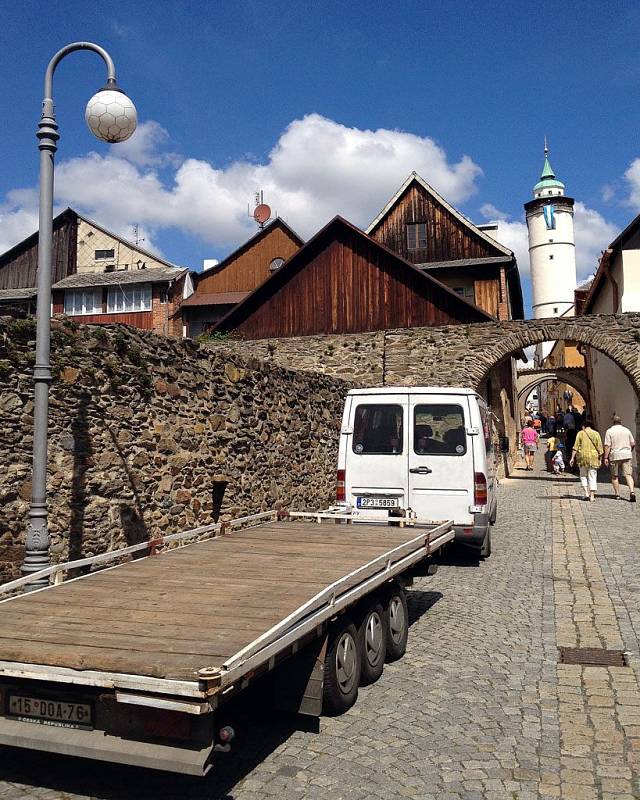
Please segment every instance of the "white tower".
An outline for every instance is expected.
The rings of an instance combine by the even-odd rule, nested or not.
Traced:
[[[545,139],[545,159],[540,181],[533,187],[534,199],[524,204],[528,229],[533,318],[541,318],[574,315],[574,291],[577,285],[573,217],[574,199],[565,196],[565,185],[556,178],[548,158],[548,147]]]

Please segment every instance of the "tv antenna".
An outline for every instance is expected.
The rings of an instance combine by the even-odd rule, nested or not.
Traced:
[[[132,227],[133,229],[133,233],[135,245],[138,246],[146,239],[140,235],[140,228],[139,223],[134,223]]]
[[[271,209],[268,205],[264,203],[263,193],[262,189],[255,192],[255,198],[254,209],[252,213],[248,205],[248,215],[254,219],[261,231],[267,222],[271,219]]]

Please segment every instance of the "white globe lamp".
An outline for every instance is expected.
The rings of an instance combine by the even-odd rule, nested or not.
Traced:
[[[123,142],[130,138],[137,126],[137,113],[134,105],[130,98],[118,89],[107,88],[99,91],[89,100],[85,113],[85,119],[90,130],[100,140],[109,143],[116,143]]]

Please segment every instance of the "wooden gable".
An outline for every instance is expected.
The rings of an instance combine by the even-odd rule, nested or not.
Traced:
[[[406,260],[415,264],[508,255],[512,255],[511,251],[494,241],[480,230],[449,204],[431,187],[414,172],[367,230],[368,234]],[[425,224],[426,243],[417,249],[408,249],[408,225]]]
[[[248,339],[362,332],[389,329],[485,321],[493,319],[480,309],[464,300],[432,277],[409,264],[340,217],[336,217],[291,258],[282,268],[227,315],[217,326],[218,331],[234,332]]]
[[[280,258],[286,261],[301,247],[304,241],[285,223],[278,218],[250,239],[219,264],[198,276],[197,283],[195,288],[196,294],[204,294],[252,291],[269,277],[272,273],[270,266],[274,259]]]
[[[36,232],[0,256],[0,289],[17,289],[32,288],[36,286],[37,261],[38,257],[38,232]],[[68,208],[53,220],[52,276],[52,284],[76,272],[77,230],[78,218],[75,212]]]

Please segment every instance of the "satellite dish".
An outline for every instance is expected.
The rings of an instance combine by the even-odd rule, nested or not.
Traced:
[[[264,225],[271,217],[271,210],[269,206],[263,203],[256,206],[253,216],[255,221],[260,225]]]

